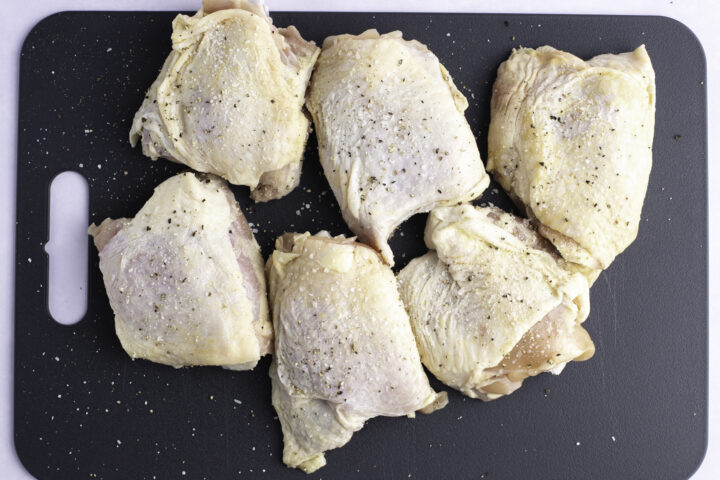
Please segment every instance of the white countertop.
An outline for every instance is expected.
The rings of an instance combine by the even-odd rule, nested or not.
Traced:
[[[20,464],[13,445],[13,333],[15,197],[17,130],[18,69],[20,48],[26,35],[39,20],[52,13],[65,10],[155,10],[184,11],[197,9],[201,0],[123,0],[36,0],[20,4],[16,2],[4,12],[6,18],[0,36],[0,145],[0,162],[6,174],[0,175],[0,293],[0,462],[3,479],[32,479]],[[349,11],[429,11],[507,13],[571,13],[661,15],[671,17],[684,23],[698,36],[708,56],[708,103],[709,159],[720,146],[713,134],[720,126],[720,91],[715,84],[720,78],[720,62],[714,58],[720,49],[720,33],[716,22],[720,17],[720,3],[710,0],[635,0],[608,0],[579,2],[575,0],[546,0],[542,2],[526,0],[506,0],[502,2],[486,2],[467,0],[444,2],[425,0],[365,0],[361,2],[334,0],[266,0],[272,10]],[[709,441],[707,455],[699,470],[692,478],[696,480],[712,480],[720,478],[720,327],[710,322],[710,366]],[[720,216],[714,212],[720,211],[720,189],[714,188],[709,191],[710,232],[710,318],[717,318],[720,313],[720,247]],[[709,165],[709,185],[720,185],[720,165],[711,161]]]

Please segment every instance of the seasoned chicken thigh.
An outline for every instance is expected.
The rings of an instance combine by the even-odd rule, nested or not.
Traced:
[[[594,353],[594,345],[581,324],[589,314],[589,288],[585,277],[568,269],[565,261],[556,255],[547,241],[538,235],[531,224],[493,207],[485,208],[462,205],[435,209],[429,217],[424,238],[431,252],[411,261],[398,275],[401,297],[408,311],[423,363],[441,381],[471,397],[492,400],[508,394],[519,388],[525,378],[547,371],[558,374],[568,361],[589,359]]]
[[[234,184],[250,186],[255,201],[265,201],[287,195],[299,182],[302,159],[310,125],[303,108],[306,87],[319,50],[314,43],[304,41],[295,27],[280,29],[273,26],[261,0],[204,0],[202,9],[193,16],[178,15],[173,22],[172,50],[134,119],[130,133],[131,144],[141,141],[143,153],[154,160],[161,157],[187,165],[195,170],[217,174]]]
[[[174,176],[156,187],[154,194],[133,219],[104,220],[100,226],[91,225],[89,230],[99,251],[99,263],[110,303],[115,315],[115,329],[123,348],[131,356],[177,367],[196,365],[220,365],[239,370],[253,368],[261,356],[272,351],[272,327],[269,319],[263,263],[259,248],[241,211],[226,183],[217,177],[188,173]]]
[[[545,46],[536,50],[527,48],[516,50],[499,68],[492,96],[488,169],[536,224],[540,233],[552,242],[566,260],[580,265],[592,279],[636,238],[651,166],[655,107],[654,71],[644,45],[629,53],[600,55],[586,62],[568,53]]]
[[[288,466],[300,468],[309,473],[325,465],[324,451],[344,446],[367,419],[377,416],[412,416],[418,410],[428,413],[446,405],[447,395],[433,391],[423,370],[408,318],[398,295],[395,277],[373,249],[343,237],[330,238],[324,231],[314,237],[309,234],[285,234],[276,241],[276,249],[267,263],[270,301],[276,334],[275,353],[270,372],[272,383],[272,400],[281,423],[285,443],[283,459]]]
[[[419,42],[403,40],[401,31],[380,35],[374,29],[357,36],[343,35],[327,37],[308,91],[307,106],[313,117],[318,138],[319,155],[325,174],[342,210],[345,221],[360,240],[379,250],[389,264],[393,264],[393,255],[387,241],[396,227],[415,213],[426,212],[437,206],[472,200],[483,192],[489,183],[474,137],[464,116],[467,102],[435,55]]]

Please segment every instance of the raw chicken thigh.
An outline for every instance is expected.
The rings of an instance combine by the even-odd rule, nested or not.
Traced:
[[[401,31],[380,35],[374,29],[357,36],[343,35],[327,37],[308,91],[307,106],[313,117],[318,139],[319,156],[326,176],[342,210],[345,221],[360,240],[379,250],[387,262],[392,265],[394,256],[387,242],[396,227],[415,213],[426,212],[437,206],[472,200],[483,192],[489,183],[473,134],[464,116],[467,102],[435,55],[419,42],[403,40]]]
[[[174,176],[156,187],[154,194],[133,219],[104,220],[100,226],[91,225],[90,230],[99,251],[99,262],[111,307],[115,313],[115,329],[122,346],[130,356],[177,367],[196,365],[220,365],[240,370],[253,368],[261,356],[272,351],[272,327],[269,319],[263,263],[259,248],[241,211],[226,183],[217,177],[187,172]]]
[[[305,92],[319,50],[314,43],[304,41],[295,27],[280,29],[273,26],[261,0],[204,0],[202,9],[193,16],[178,15],[173,22],[172,50],[134,119],[129,138],[133,146],[140,139],[144,154],[154,159],[161,157],[187,165],[195,170],[217,174],[234,184],[249,186],[256,202],[283,197],[298,185],[303,154],[311,123],[303,111]]]
[[[399,298],[395,277],[373,249],[341,236],[332,238],[322,231],[319,235],[301,234],[285,234],[276,241],[276,249],[267,263],[270,301],[276,334],[275,353],[270,372],[272,383],[272,401],[281,423],[284,436],[284,461],[288,466],[300,468],[309,473],[325,465],[324,452],[344,445],[366,420],[376,416],[413,416],[417,410],[427,413],[444,406],[448,400],[446,394],[433,391],[424,372],[407,315]]]
[[[570,360],[586,360],[594,354],[594,345],[581,324],[589,314],[589,288],[585,277],[568,269],[565,262],[555,254],[550,244],[536,233],[531,224],[499,209],[462,206],[436,208],[430,213],[424,238],[431,252],[411,261],[398,275],[401,297],[408,311],[423,363],[441,381],[471,397],[492,400],[508,394],[519,388],[525,378],[547,371],[558,374]]]
[[[655,108],[655,75],[644,45],[629,53],[600,55],[586,62],[568,53],[545,46],[536,50],[527,48],[516,50],[499,68],[492,96],[488,169],[537,225],[539,233],[550,240],[565,259],[583,267],[591,280],[636,238],[651,166]]]

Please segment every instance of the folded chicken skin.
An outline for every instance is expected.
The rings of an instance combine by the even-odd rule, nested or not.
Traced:
[[[308,91],[307,106],[313,117],[318,140],[320,161],[347,224],[360,240],[381,252],[385,260],[392,265],[394,256],[387,242],[394,230],[413,214],[429,211],[436,206],[468,201],[480,196],[489,183],[473,134],[464,115],[468,103],[436,56],[417,40],[404,40],[398,31],[380,35],[376,30],[369,30],[359,35],[339,35],[326,38]]]
[[[289,466],[299,468],[309,473],[325,465],[324,451],[344,446],[365,421],[376,416],[413,416],[417,410],[428,413],[445,405],[448,397],[444,392],[436,393],[430,386],[423,369],[407,315],[399,298],[396,280],[391,270],[372,248],[341,236],[332,238],[325,231],[318,234],[286,234],[277,239],[276,248],[267,263],[270,302],[276,335],[274,359],[270,371],[272,382],[272,400],[282,426],[284,441],[283,461]]]
[[[314,43],[303,40],[295,27],[275,28],[261,1],[239,0],[205,0],[202,9],[193,16],[178,15],[173,22],[172,50],[134,119],[130,133],[131,144],[141,141],[143,153],[154,160],[160,157],[184,164],[198,171],[216,174],[234,184],[250,186],[255,201],[265,201],[286,195],[299,184],[303,154],[311,123],[303,109],[306,88],[319,50]]]
[[[644,45],[629,53],[600,55],[586,61],[548,46],[536,49],[524,48],[513,51],[509,59],[500,66],[493,90],[489,136],[488,169],[537,227],[540,234],[549,239],[565,259],[578,265],[591,282],[636,238],[651,167],[655,108],[655,75]]]
[[[269,319],[263,263],[259,248],[241,211],[225,181],[214,176],[187,172],[174,176],[158,186],[149,200],[132,219],[105,219],[100,226],[91,225],[90,230],[99,252],[99,263],[110,304],[115,314],[115,329],[122,346],[130,356],[177,367],[197,365],[220,365],[235,369],[252,369],[261,356],[272,351],[272,326]]]
[[[423,363],[439,380],[471,397],[492,400],[508,394],[519,388],[525,378],[547,371],[559,373],[568,361],[589,359],[594,353],[594,345],[581,325],[589,314],[589,287],[585,277],[567,267],[567,263],[556,254],[552,246],[538,234],[530,223],[494,207],[483,208],[462,205],[435,209],[430,213],[424,238],[431,251],[411,261],[398,275],[401,297],[407,309]]]

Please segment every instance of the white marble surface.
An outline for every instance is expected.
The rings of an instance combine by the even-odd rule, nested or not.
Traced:
[[[15,3],[11,9],[5,9],[5,19],[0,34],[0,160],[5,175],[0,175],[0,292],[0,465],[3,479],[31,479],[18,460],[13,445],[12,397],[13,363],[13,309],[15,199],[18,77],[19,53],[24,37],[38,21],[51,13],[66,10],[195,10],[200,0],[123,0],[34,0],[29,2]],[[502,2],[486,2],[467,0],[444,2],[425,0],[366,0],[359,2],[336,0],[268,0],[271,8],[275,10],[355,11],[435,11],[505,13],[574,13],[662,15],[674,18],[688,25],[699,38],[706,52],[718,52],[720,48],[720,33],[716,25],[720,16],[720,3],[713,0],[611,0],[579,2],[575,0],[546,0],[542,2],[526,0],[506,0]],[[710,432],[708,450],[704,463],[692,478],[696,480],[712,480],[720,477],[720,328],[710,321],[710,405],[709,410]],[[720,210],[720,189],[710,189],[710,319],[716,319],[720,313],[720,228],[720,217],[713,213]],[[713,134],[720,126],[720,91],[715,84],[720,78],[720,62],[708,55],[709,159],[720,149],[720,143]],[[709,185],[720,184],[720,164],[709,162]]]

